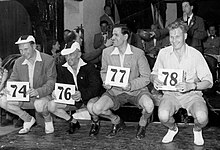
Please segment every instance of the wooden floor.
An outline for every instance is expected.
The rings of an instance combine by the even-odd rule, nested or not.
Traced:
[[[179,132],[172,143],[168,144],[162,144],[161,141],[162,137],[167,133],[167,129],[159,123],[152,123],[148,126],[147,131],[147,136],[142,140],[136,140],[135,138],[137,122],[126,122],[126,128],[122,131],[115,137],[111,139],[105,137],[106,133],[110,130],[112,124],[108,121],[102,121],[101,125],[100,134],[96,137],[89,137],[90,121],[80,121],[82,127],[74,134],[70,135],[65,131],[68,129],[68,125],[64,120],[56,119],[54,124],[55,128],[55,133],[47,135],[44,132],[44,127],[38,126],[33,127],[29,133],[25,135],[18,135],[17,132],[19,131],[14,131],[6,135],[0,137],[0,149],[15,150],[21,150],[25,149],[36,150],[220,150],[220,128],[216,126],[208,127],[203,130],[203,134],[205,141],[205,146],[195,146],[193,143],[192,125],[185,126],[183,125],[179,125]]]

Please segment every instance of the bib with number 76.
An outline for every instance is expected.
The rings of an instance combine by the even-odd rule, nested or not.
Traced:
[[[158,69],[158,79],[163,82],[163,86],[162,86],[157,89],[162,90],[168,90],[175,91],[177,90],[175,86],[179,83],[183,81],[183,69]]]

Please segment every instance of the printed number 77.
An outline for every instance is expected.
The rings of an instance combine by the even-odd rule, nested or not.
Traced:
[[[118,71],[117,69],[111,69],[112,73],[113,71],[114,73],[111,80],[112,81],[114,82],[115,81],[115,77]],[[121,70],[118,72],[122,73],[123,73],[123,74],[119,82],[123,83],[123,79],[126,73],[126,71],[125,70]]]

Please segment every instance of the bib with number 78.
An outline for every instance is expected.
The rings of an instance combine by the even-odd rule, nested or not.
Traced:
[[[106,77],[105,84],[108,84],[112,86],[122,87],[126,87],[127,86],[130,73],[130,68],[119,67],[115,66],[108,66],[107,74]]]
[[[157,89],[162,90],[168,90],[175,91],[177,90],[175,86],[179,83],[183,81],[183,69],[158,69],[158,79],[163,82],[163,86],[162,86]]]

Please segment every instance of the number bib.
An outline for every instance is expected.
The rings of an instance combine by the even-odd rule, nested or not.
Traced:
[[[68,104],[73,105],[75,105],[75,101],[73,100],[71,95],[75,94],[75,85],[67,84],[55,83],[55,91],[56,99],[54,101],[58,103]]]
[[[106,77],[105,84],[108,84],[112,86],[122,87],[126,87],[127,86],[130,73],[130,68],[119,67],[113,66],[108,66],[107,74]]]
[[[159,69],[158,72],[158,79],[163,82],[163,86],[162,86],[157,89],[162,90],[168,90],[175,91],[177,90],[175,86],[178,82],[179,83],[183,81],[183,69]]]
[[[29,101],[29,94],[27,94],[27,92],[29,89],[29,82],[20,82],[8,81],[6,87],[9,92],[9,94],[7,94],[7,100],[10,101]]]

